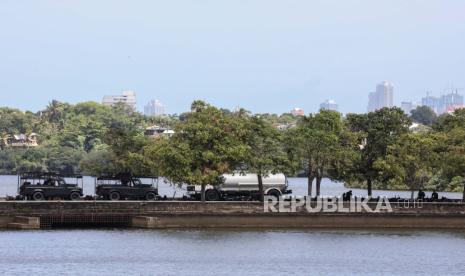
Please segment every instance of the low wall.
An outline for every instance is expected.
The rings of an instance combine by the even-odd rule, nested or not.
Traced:
[[[405,228],[454,228],[465,229],[465,205],[461,203],[424,203],[419,206],[400,204],[391,204],[393,212],[373,213],[360,212],[352,213],[321,213],[309,213],[302,207],[294,213],[276,213],[264,212],[263,202],[218,202],[158,201],[151,202],[143,201],[60,201],[2,201],[0,205],[0,228],[8,224],[16,217],[23,216],[40,218],[40,224],[47,227],[64,226],[130,226],[148,228],[195,228],[200,227],[213,228],[227,227],[276,228],[392,228],[398,227]],[[377,204],[369,204],[373,209]]]
[[[171,214],[187,214],[191,213],[210,214],[260,214],[264,213],[264,204],[259,202],[240,202],[230,201],[212,202],[184,201],[98,201],[0,201],[0,216],[24,216],[90,214],[114,214],[137,215],[145,215],[166,213]],[[465,204],[461,203],[455,203],[425,202],[418,205],[402,203],[390,203],[394,214],[404,213],[413,214],[465,214]],[[297,212],[302,213],[306,213],[305,207],[298,207]],[[376,206],[376,203],[370,203],[369,206],[374,210]],[[349,207],[348,203],[343,206]]]
[[[0,214],[0,228],[7,228],[7,225],[13,221],[13,217],[7,216],[1,216]]]
[[[208,213],[224,214],[239,213],[263,213],[263,204],[258,202],[204,202],[206,203],[191,201],[4,201],[0,203],[0,216],[35,216],[48,215],[52,216],[89,214],[104,215],[127,215],[131,216],[156,214],[165,213],[171,214],[192,213],[199,213],[203,214]]]

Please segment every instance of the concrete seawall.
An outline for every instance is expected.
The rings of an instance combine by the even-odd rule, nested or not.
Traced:
[[[393,212],[377,213],[366,213],[362,212],[354,213],[308,213],[302,208],[293,213],[272,213],[264,212],[263,204],[258,202],[214,202],[160,201],[151,202],[143,201],[44,201],[40,202],[22,201],[5,201],[0,203],[0,228],[21,228],[29,229],[70,226],[112,226],[154,228],[424,228],[465,229],[465,203],[423,203],[421,207],[409,208],[403,205],[393,205]]]

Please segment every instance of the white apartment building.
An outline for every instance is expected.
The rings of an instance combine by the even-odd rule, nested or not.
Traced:
[[[148,104],[144,106],[144,114],[147,116],[160,116],[165,115],[165,108],[162,102],[158,100],[151,100]]]
[[[134,91],[130,90],[122,91],[122,95],[107,95],[103,97],[102,104],[109,106],[112,106],[118,103],[122,103],[130,107],[134,110],[136,110],[136,95]]]

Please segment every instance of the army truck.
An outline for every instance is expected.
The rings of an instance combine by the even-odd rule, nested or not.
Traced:
[[[67,175],[51,172],[25,172],[18,175],[18,194],[20,199],[35,200],[46,200],[50,199],[55,200],[79,200],[83,195],[83,179],[82,175]]]
[[[113,176],[100,176],[95,179],[95,193],[99,199],[114,200],[130,199],[139,200],[156,200],[159,198],[158,189],[158,178],[151,176],[144,176],[117,175]]]

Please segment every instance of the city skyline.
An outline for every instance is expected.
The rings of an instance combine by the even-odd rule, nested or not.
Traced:
[[[368,99],[368,112],[374,111],[383,107],[396,107],[401,108],[407,115],[412,110],[419,106],[428,106],[439,115],[443,113],[451,112],[456,109],[464,107],[464,97],[462,93],[459,93],[462,89],[449,88],[450,90],[440,94],[435,94],[430,91],[426,91],[424,95],[418,99],[400,100],[396,101],[392,90],[388,101],[394,103],[392,105],[388,104],[384,106],[381,102],[376,108],[370,109],[370,99],[377,91],[367,93]],[[117,103],[125,103],[136,111],[148,116],[169,115],[180,114],[189,110],[189,106],[184,110],[180,112],[167,112],[164,104],[158,99],[151,98],[147,103],[141,103],[134,90],[125,89],[118,92],[111,93],[114,95],[106,95],[100,96],[100,100],[86,99],[76,102],[62,101],[73,104],[90,101],[101,103],[105,105],[111,106]],[[339,104],[333,99],[326,99],[315,109],[310,110],[299,107],[294,107],[289,112],[289,109],[282,112],[265,111],[260,113],[274,113],[278,114],[291,113],[295,115],[300,115],[318,112],[321,109],[327,109],[344,113],[366,113],[367,110],[360,112],[351,111],[347,112],[341,112],[339,109]],[[38,110],[22,109],[16,106],[5,106],[12,108],[17,108],[24,111],[29,111],[36,112],[45,109],[46,105]],[[234,107],[226,106],[218,106],[221,108],[232,110],[236,110],[240,105]],[[393,87],[391,82],[384,81],[376,85],[377,89],[386,83]],[[47,104],[54,100],[58,99],[50,99]],[[252,110],[248,110],[254,113],[259,113]]]
[[[142,100],[136,100],[135,89],[121,89],[113,92],[104,94],[89,98],[83,98],[79,100],[73,101],[66,100],[67,96],[50,99],[40,108],[36,110],[24,108],[21,106],[14,106],[0,105],[6,107],[17,108],[23,111],[30,111],[35,112],[43,109],[53,100],[75,104],[81,102],[91,101],[109,105],[112,100],[109,98],[115,98],[115,102],[122,102],[127,101],[121,98],[127,97],[127,93],[133,94],[134,99],[130,99],[130,107],[137,111],[145,115],[147,106],[156,102],[161,105],[161,109],[164,115],[173,114],[180,114],[189,110],[190,102],[182,111],[178,106],[174,106],[172,110],[181,110],[178,112],[166,112],[165,106],[160,99],[155,99],[153,96],[154,93],[140,93],[143,97],[137,96],[137,98],[150,99],[146,101]],[[464,106],[463,101],[463,94],[459,92],[465,90],[462,88],[456,88],[450,84],[440,93],[435,93],[428,89],[424,91],[424,94],[415,99],[409,98],[404,96],[400,97],[395,97],[393,91],[388,99],[391,104],[385,105],[389,107],[400,107],[407,114],[406,110],[411,110],[419,106],[425,105],[431,107],[437,114],[441,114],[447,112],[447,108],[439,110],[435,107],[441,104],[441,99],[448,95],[455,94],[459,95],[459,100],[448,99],[454,103],[449,104],[450,112],[455,108],[460,108]],[[366,93],[368,100],[364,111],[355,111],[345,108],[346,112],[340,111],[340,106],[337,100],[325,98],[325,100],[319,103],[315,109],[303,108],[298,108],[305,110],[305,114],[316,112],[326,106],[332,106],[328,109],[338,111],[342,113],[364,113],[372,111],[380,108],[370,108],[370,96],[378,91]],[[275,114],[292,113],[288,110],[293,106],[287,106],[280,109],[284,110],[278,112],[266,110],[259,112],[247,109],[254,113],[277,113]],[[377,89],[384,84],[387,83],[394,88],[393,83],[385,80],[376,85]],[[239,106],[244,107],[238,104],[234,106],[219,106],[230,110],[234,110]],[[213,102],[201,97],[192,100],[203,100],[213,104]],[[324,94],[326,97],[331,95]],[[460,104],[455,104],[457,102]]]

